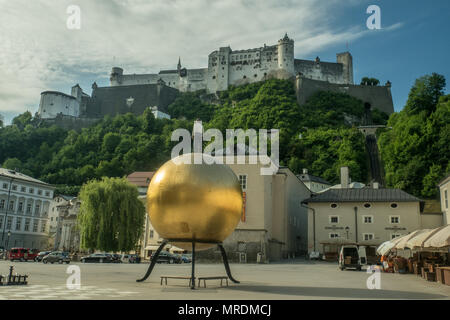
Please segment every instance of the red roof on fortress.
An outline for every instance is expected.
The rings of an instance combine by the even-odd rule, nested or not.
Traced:
[[[135,172],[127,176],[128,181],[133,184],[139,187],[148,187],[153,176],[155,172]]]

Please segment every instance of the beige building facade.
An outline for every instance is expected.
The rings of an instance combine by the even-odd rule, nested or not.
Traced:
[[[449,175],[441,181],[438,185],[440,192],[440,196],[441,208],[443,215],[444,225],[450,224],[450,175]]]
[[[347,243],[356,243],[369,246],[377,246],[386,241],[404,235],[421,228],[421,213],[420,206],[421,200],[399,189],[385,189],[363,188],[361,189],[332,189],[312,197],[303,202],[308,206],[308,252],[332,253],[337,251],[340,245]]]

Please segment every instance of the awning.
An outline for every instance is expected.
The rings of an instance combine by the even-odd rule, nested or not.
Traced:
[[[423,245],[426,248],[440,248],[449,247],[450,245],[450,225],[448,225],[441,228],[426,240]]]
[[[378,247],[377,252],[378,253],[381,255],[386,255],[398,242],[402,240],[405,236],[401,236],[403,237],[398,237],[394,239],[383,243]]]
[[[403,250],[408,247],[407,245],[408,241],[417,236],[423,233],[430,231],[430,229],[424,229],[422,230],[417,230],[403,237],[402,238],[395,246],[394,248],[396,249]]]
[[[411,249],[421,249],[423,246],[425,241],[435,234],[441,229],[444,227],[440,227],[435,229],[427,230],[424,232],[417,235],[406,242],[405,246]]]
[[[186,250],[177,247],[173,245],[172,245],[169,251],[172,253],[174,253],[176,251],[184,251]]]

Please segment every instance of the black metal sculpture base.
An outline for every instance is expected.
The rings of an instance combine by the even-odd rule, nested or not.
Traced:
[[[166,245],[170,242],[190,242],[192,241],[180,240],[164,240],[151,259],[149,267],[146,273],[142,279],[135,280],[138,282],[142,282],[146,280],[150,275],[155,265],[157,260],[160,253]],[[230,280],[235,283],[241,283],[232,276],[225,249],[221,243],[216,243],[220,249],[223,261],[227,275]],[[195,243],[197,242],[192,242],[192,264],[191,285],[191,289],[195,289]],[[212,243],[210,242],[201,242],[204,243]]]

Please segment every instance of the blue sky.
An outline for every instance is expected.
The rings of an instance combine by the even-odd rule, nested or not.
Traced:
[[[335,61],[337,52],[345,51],[347,42],[353,56],[355,83],[365,76],[378,78],[384,84],[387,80],[391,80],[395,111],[402,110],[410,89],[416,78],[434,72],[442,73],[450,84],[450,0],[421,1],[339,0],[163,0],[61,0],[57,2],[50,0],[0,0],[0,112],[8,122],[15,116],[27,110],[37,112],[41,91],[54,90],[69,93],[72,85],[79,83],[87,94],[91,94],[91,85],[95,81],[101,86],[107,86],[111,67],[115,65],[123,67],[126,73],[157,72],[161,69],[174,68],[180,55],[185,68],[206,67],[208,54],[221,46],[230,45],[232,49],[244,49],[273,44],[287,32],[295,41],[296,58],[313,59],[318,56],[324,61]],[[381,9],[381,30],[369,30],[366,26],[367,15],[366,10],[369,5],[378,5]],[[74,4],[81,8],[81,30],[67,30],[67,7]]]

